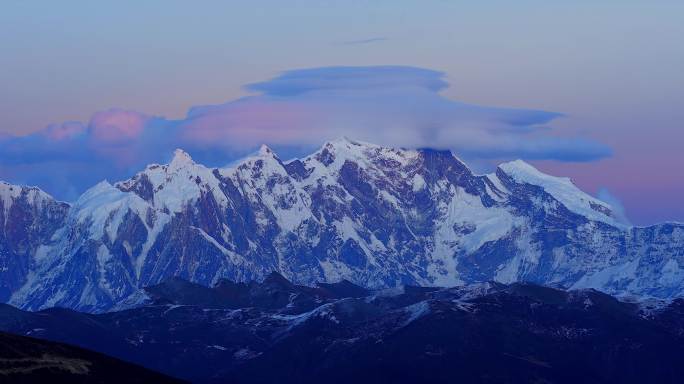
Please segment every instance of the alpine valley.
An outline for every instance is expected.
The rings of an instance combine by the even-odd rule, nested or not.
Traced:
[[[313,286],[318,282],[348,281],[373,290],[409,285],[453,287],[493,281],[506,284],[523,282],[569,290],[592,288],[627,300],[674,299],[684,294],[684,224],[668,223],[639,228],[622,222],[609,205],[579,190],[569,179],[546,175],[521,160],[500,164],[493,174],[477,175],[448,151],[395,149],[339,138],[307,157],[284,162],[266,145],[251,156],[224,168],[209,168],[194,162],[188,154],[178,149],[169,165],[150,165],[130,179],[111,184],[105,180],[88,190],[71,204],[57,201],[37,188],[0,183],[0,300],[27,311],[61,306],[83,312],[99,313],[146,305],[151,299],[147,288],[177,277],[209,288],[226,279],[238,282],[260,281],[274,271],[298,285]]]

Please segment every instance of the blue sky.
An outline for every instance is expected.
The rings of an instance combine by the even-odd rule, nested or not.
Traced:
[[[684,109],[684,1],[500,1],[478,2],[444,1],[345,1],[309,2],[256,1],[242,2],[128,1],[106,2],[3,1],[0,17],[0,134],[25,135],[68,120],[88,123],[96,112],[119,108],[174,120],[183,119],[191,107],[226,103],[258,91],[243,88],[246,84],[264,82],[292,69],[338,66],[404,65],[443,72],[450,86],[442,89],[440,95],[449,100],[484,106],[555,112],[564,116],[549,122],[554,136],[576,138],[609,146],[611,155],[580,163],[569,163],[552,157],[535,163],[547,172],[570,176],[588,192],[608,191],[623,202],[628,216],[637,224],[671,219],[684,220],[682,156]],[[0,165],[0,178],[11,174]]]

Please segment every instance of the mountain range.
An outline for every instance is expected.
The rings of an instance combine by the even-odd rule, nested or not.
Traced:
[[[684,224],[670,222],[641,228],[622,222],[608,204],[579,190],[569,179],[549,176],[520,160],[500,164],[492,174],[476,174],[449,151],[389,148],[342,138],[325,144],[317,152],[303,158],[284,161],[265,145],[258,152],[227,167],[211,168],[195,163],[187,153],[178,149],[169,165],[151,164],[130,179],[111,184],[105,180],[85,192],[73,203],[59,202],[38,188],[0,183],[0,301],[28,310],[61,307],[96,313],[135,307],[153,300],[146,288],[176,277],[210,288],[227,278],[240,283],[263,279],[273,271],[298,284],[313,286],[317,283],[346,280],[373,290],[407,285],[452,287],[492,281],[502,283],[527,282],[565,289],[592,288],[624,298],[670,300],[684,295]]]

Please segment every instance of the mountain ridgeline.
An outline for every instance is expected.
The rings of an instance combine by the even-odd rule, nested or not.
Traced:
[[[102,182],[88,190],[73,204],[60,203],[38,189],[0,183],[0,300],[30,311],[58,306],[94,313],[132,307],[150,298],[145,289],[175,276],[210,288],[225,279],[241,282],[263,279],[275,270],[297,284],[313,286],[316,282],[336,282],[345,279],[364,287],[381,288],[404,285],[455,286],[488,281],[507,283],[522,281],[568,289],[593,288],[618,296],[670,299],[684,295],[684,224],[669,223],[637,228],[620,222],[609,205],[580,191],[569,179],[545,175],[521,160],[501,164],[493,174],[477,175],[448,151],[394,149],[343,139],[330,142],[308,157],[283,162],[268,146],[228,168],[209,168],[194,162],[187,153],[177,150],[170,164],[150,165],[130,179],[113,184]]]
[[[64,344],[0,332],[0,381],[7,384],[15,383],[28,384],[55,383],[66,383],[83,384],[92,383],[105,384],[126,383],[137,384],[156,383],[181,384],[186,382],[166,376],[126,362],[112,358],[102,354]]]
[[[151,301],[129,310],[92,314],[57,307],[31,313],[0,303],[0,330],[70,344],[106,354],[182,380],[198,383],[563,383],[680,383],[684,368],[684,300],[678,298],[669,303],[628,303],[591,289],[565,291],[524,283],[480,283],[448,288],[408,286],[382,290],[368,290],[348,282],[303,286],[294,284],[275,272],[260,282],[239,283],[221,279],[213,289],[174,277],[147,289]]]

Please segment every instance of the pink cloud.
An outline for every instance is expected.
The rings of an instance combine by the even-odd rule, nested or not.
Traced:
[[[319,135],[311,136],[302,135],[302,131],[314,126],[321,120],[320,113],[317,108],[295,101],[267,101],[255,98],[248,98],[238,102],[195,109],[190,112],[187,120],[180,126],[182,141],[188,140],[197,144],[208,144],[229,147],[258,145],[267,142],[287,145],[292,144],[311,143],[320,141]]]
[[[89,130],[91,135],[91,139],[99,142],[116,144],[132,140],[140,136],[150,118],[149,116],[142,114],[138,112],[118,109],[110,109],[110,110],[99,112],[93,115],[89,124]]]
[[[86,128],[81,122],[66,122],[59,124],[53,124],[47,127],[44,132],[45,136],[52,140],[58,141],[71,139],[85,132]]]
[[[339,67],[317,68],[286,72],[272,79],[246,87],[257,94],[218,105],[193,107],[185,118],[173,120],[122,109],[112,109],[96,113],[88,124],[70,123],[55,125],[35,134],[0,139],[0,162],[5,168],[0,168],[0,178],[16,179],[17,174],[25,175],[23,182],[54,186],[51,192],[61,197],[68,190],[70,198],[91,185],[94,178],[121,179],[150,163],[166,161],[174,148],[185,148],[199,161],[212,165],[220,165],[253,151],[262,143],[276,146],[288,156],[303,155],[330,138],[345,136],[386,145],[406,147],[429,147],[455,150],[460,156],[471,159],[515,158],[590,161],[608,157],[611,150],[604,145],[590,140],[552,135],[548,126],[559,114],[545,111],[475,106],[448,99],[439,93],[447,84],[441,72],[411,67],[384,66],[380,67]]]

